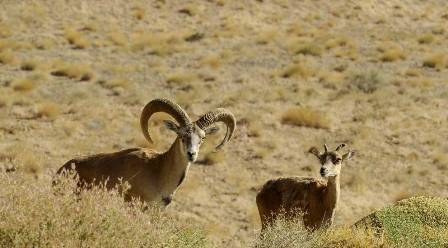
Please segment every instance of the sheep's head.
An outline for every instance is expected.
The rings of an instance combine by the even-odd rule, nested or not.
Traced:
[[[217,148],[218,150],[220,148],[229,141],[234,131],[236,124],[233,114],[224,109],[218,109],[209,112],[200,117],[197,121],[192,122],[184,110],[178,105],[166,99],[155,99],[148,103],[143,110],[141,117],[141,125],[143,133],[148,141],[152,142],[148,129],[148,120],[153,113],[160,112],[164,112],[170,114],[178,123],[168,120],[164,121],[166,127],[175,132],[182,143],[184,153],[189,162],[193,162],[197,159],[200,147],[206,136],[216,133],[220,128],[215,127],[209,127],[216,122],[223,122],[227,127],[226,135],[223,140]]]
[[[192,123],[186,126],[178,126],[175,122],[168,120],[164,121],[166,127],[176,133],[180,139],[183,145],[186,156],[187,154],[187,159],[191,162],[195,162],[198,156],[200,147],[202,144],[206,136],[216,133],[220,128],[214,127],[208,128],[204,130],[197,126],[196,124]]]
[[[343,143],[337,147],[334,151],[329,151],[327,146],[328,145],[324,144],[324,152],[320,154],[316,147],[311,147],[308,151],[318,158],[321,165],[320,173],[322,177],[330,177],[339,175],[343,161],[350,159],[355,153],[354,151],[350,151],[342,155],[339,151],[347,145]]]

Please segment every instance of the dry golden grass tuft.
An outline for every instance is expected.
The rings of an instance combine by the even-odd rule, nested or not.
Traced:
[[[36,117],[40,118],[44,117],[52,120],[59,116],[61,112],[60,107],[59,105],[53,102],[44,102],[46,103],[41,103],[38,108]]]
[[[211,68],[216,70],[217,69],[221,66],[222,58],[218,55],[210,55],[203,57],[201,60],[201,64],[210,66]]]
[[[418,43],[421,44],[429,44],[434,42],[435,38],[431,33],[427,33],[427,34],[420,35],[417,39]]]
[[[347,37],[338,37],[336,38],[332,38],[327,40],[324,45],[327,50],[332,49],[338,47],[343,47],[349,45],[350,41]]]
[[[148,50],[149,53],[160,56],[172,55],[183,50],[182,44],[185,43],[183,38],[186,34],[183,32],[158,32],[154,33],[138,33],[134,35],[131,39],[133,41],[132,48],[133,51],[136,52]]]
[[[118,88],[125,88],[129,87],[130,84],[128,80],[124,78],[114,78],[116,79],[105,80],[107,81],[100,80],[99,83],[104,87],[109,89]]]
[[[59,178],[53,187],[50,176],[45,176],[36,179],[24,173],[17,172],[10,174],[0,173],[0,192],[2,196],[0,203],[2,207],[2,220],[0,224],[0,247],[28,247],[34,244],[44,244],[50,247],[76,247],[80,246],[93,247],[154,247],[159,246],[169,248],[179,247],[202,248],[211,247],[206,239],[203,231],[199,228],[177,220],[176,216],[169,215],[152,206],[144,206],[137,202],[125,203],[121,194],[116,191],[106,191],[101,188],[95,188],[89,191],[80,191],[76,189],[76,181],[65,178]]]
[[[34,45],[37,49],[42,50],[46,50],[51,48],[55,46],[56,44],[56,43],[53,38],[48,37],[44,37],[42,38],[38,38],[34,43]]]
[[[14,80],[12,84],[12,88],[16,91],[21,92],[28,92],[33,90],[36,86],[36,82],[33,80],[29,78],[21,78],[23,79],[18,79]]]
[[[433,156],[433,163],[436,164],[437,168],[440,170],[444,171],[448,170],[448,155],[447,155],[444,153],[439,153],[434,155]]]
[[[329,119],[325,114],[313,109],[306,107],[294,107],[289,109],[281,115],[281,120],[282,124],[287,124],[291,125],[326,129],[330,128],[330,123]]]
[[[406,59],[406,56],[404,50],[400,48],[387,48],[389,49],[385,49],[380,56],[380,60],[383,62],[392,62]]]
[[[434,53],[436,54],[432,54],[425,57],[423,61],[423,66],[432,68],[441,69],[445,67],[446,65],[446,61],[447,59],[445,54],[443,53]]]
[[[73,48],[78,49],[83,49],[87,48],[90,44],[90,42],[85,38],[84,38],[82,33],[72,28],[68,27],[69,28],[65,28],[64,32],[64,36],[71,45],[73,45]]]
[[[409,77],[417,77],[421,75],[420,71],[418,69],[414,68],[409,68],[405,71],[405,75]]]
[[[280,70],[279,76],[280,76],[284,78],[290,78],[296,76],[303,77],[301,78],[306,78],[311,77],[316,75],[316,70],[311,64],[304,62],[298,62],[289,65],[281,71]]]
[[[314,42],[308,42],[310,43],[300,44],[294,49],[294,53],[297,54],[309,55],[314,56],[319,56],[322,54],[322,50],[320,46]]]
[[[18,60],[12,52],[8,50],[2,51],[0,49],[0,64],[15,64]]]
[[[191,82],[198,79],[198,75],[194,73],[187,71],[177,71],[166,76],[166,79],[167,83],[173,83],[178,84]]]
[[[145,15],[145,9],[142,7],[137,6],[132,9],[132,13],[133,17],[139,20],[140,20],[144,19]]]
[[[66,63],[61,61],[56,61],[53,65],[53,70],[51,71],[51,75],[56,76],[63,77],[67,77],[71,79],[74,79],[82,81],[88,81],[94,78],[94,74],[93,71],[89,65],[83,64]]]
[[[255,145],[254,150],[254,158],[260,159],[264,159],[266,158],[274,152],[277,148],[277,144],[275,140],[269,140],[271,141],[263,140],[258,140]]]
[[[319,81],[322,81],[330,83],[335,84],[343,82],[346,78],[345,74],[343,72],[331,71],[327,71],[319,73]]]
[[[108,36],[110,40],[114,45],[119,46],[126,46],[128,42],[128,40],[125,34],[126,33],[118,32],[110,32]]]
[[[420,76],[421,77],[418,77],[411,79],[407,81],[409,85],[416,87],[428,87],[432,86],[434,82],[433,81],[431,78],[424,77]]]
[[[38,64],[38,62],[34,60],[25,60],[27,61],[22,61],[20,68],[22,70],[27,71],[31,71],[35,70]]]
[[[275,28],[266,28],[263,30],[259,31],[255,40],[257,44],[264,45],[269,44],[275,42],[278,36],[278,30]]]

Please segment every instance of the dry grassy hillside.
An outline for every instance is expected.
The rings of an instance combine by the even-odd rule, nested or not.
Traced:
[[[260,227],[254,198],[258,188],[268,179],[279,176],[296,175],[318,176],[318,164],[314,157],[305,153],[311,145],[321,146],[325,142],[333,148],[342,141],[360,152],[342,170],[342,193],[336,220],[338,225],[350,224],[379,207],[410,195],[425,194],[447,197],[448,155],[448,82],[448,4],[444,1],[372,1],[314,1],[310,0],[236,1],[217,0],[201,1],[174,1],[170,0],[134,1],[105,0],[97,1],[26,1],[2,0],[0,6],[0,167],[20,177],[22,172],[35,174],[38,180],[44,180],[66,161],[76,156],[147,145],[140,131],[138,120],[142,107],[152,98],[167,97],[177,101],[193,118],[215,107],[226,107],[236,114],[238,125],[234,139],[218,154],[209,153],[220,137],[210,140],[202,150],[201,161],[193,166],[168,211],[181,218],[203,226],[211,240],[220,245],[247,246]],[[161,126],[159,117],[153,124],[152,133],[156,138],[158,149],[166,149],[175,136]]]

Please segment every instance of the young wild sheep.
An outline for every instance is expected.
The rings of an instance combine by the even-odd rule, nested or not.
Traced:
[[[236,122],[233,114],[226,110],[221,108],[206,113],[196,121],[192,122],[186,112],[178,105],[167,99],[156,99],[149,102],[142,111],[140,122],[143,133],[146,139],[152,143],[148,128],[148,121],[155,112],[164,112],[172,116],[178,124],[168,120],[164,121],[166,127],[177,134],[177,138],[167,152],[162,153],[146,148],[133,148],[112,153],[99,154],[70,160],[59,169],[57,173],[62,174],[67,171],[74,171],[79,177],[78,187],[104,184],[108,190],[118,185],[120,181],[129,183],[130,188],[125,194],[126,200],[137,198],[145,202],[150,202],[165,206],[171,202],[175,192],[184,179],[188,171],[189,165],[197,159],[200,147],[205,137],[218,131],[217,127],[208,127],[217,122],[223,122],[227,128],[226,135],[216,149],[219,149],[230,140],[235,130]]]
[[[304,225],[308,230],[314,230],[324,226],[326,228],[332,225],[337,204],[339,199],[340,187],[339,177],[343,161],[350,159],[354,154],[354,150],[342,155],[338,152],[347,145],[341,144],[333,151],[328,151],[328,147],[324,145],[325,151],[321,154],[316,147],[310,148],[309,152],[313,154],[318,158],[321,165],[320,175],[328,180],[325,181],[317,178],[296,177],[282,178],[267,181],[256,196],[256,200],[261,220],[263,230],[276,219],[281,213],[287,218],[295,218],[302,212]]]

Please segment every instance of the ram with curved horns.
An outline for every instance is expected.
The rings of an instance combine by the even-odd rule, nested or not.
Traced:
[[[62,174],[68,171],[74,171],[79,177],[78,187],[85,187],[102,184],[109,189],[116,187],[121,182],[127,182],[131,187],[125,194],[126,201],[136,197],[145,202],[149,202],[167,206],[171,201],[175,192],[184,179],[188,171],[189,165],[197,159],[200,147],[206,135],[216,133],[219,129],[211,125],[217,122],[223,122],[227,128],[226,135],[216,149],[219,149],[230,140],[235,130],[236,122],[233,114],[225,109],[219,108],[205,114],[197,120],[192,122],[186,112],[178,105],[167,99],[156,99],[149,102],[144,108],[141,115],[140,123],[144,136],[149,142],[153,143],[148,131],[148,121],[155,112],[165,112],[174,118],[178,123],[168,120],[164,121],[165,126],[177,134],[177,138],[167,152],[160,153],[148,148],[133,148],[113,153],[99,154],[70,160],[59,169],[57,173]]]

